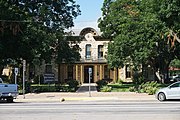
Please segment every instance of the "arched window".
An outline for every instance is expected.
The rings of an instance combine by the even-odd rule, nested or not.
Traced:
[[[91,44],[87,44],[86,47],[86,59],[90,59],[91,57]]]

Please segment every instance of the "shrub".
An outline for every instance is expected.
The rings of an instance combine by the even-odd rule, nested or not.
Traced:
[[[33,92],[37,93],[42,92],[55,92],[56,91],[56,87],[55,84],[45,84],[37,85],[39,84],[34,84],[32,85],[31,86],[30,91]]]
[[[101,79],[103,80],[107,82],[107,83],[111,83],[113,80],[109,78],[103,78],[105,79]]]
[[[100,80],[96,82],[97,86],[97,90],[100,91],[102,90],[100,89],[104,86],[107,86],[108,82],[109,81],[104,80]]]
[[[133,76],[133,82],[136,84],[142,84],[144,82],[144,78],[141,73],[135,73]]]
[[[102,92],[111,92],[112,88],[107,86],[103,86],[100,90]]]
[[[69,87],[70,91],[76,91],[78,87],[79,83],[77,80],[68,80],[67,83]]]
[[[148,81],[150,82],[143,83],[140,85],[134,86],[129,88],[129,91],[134,92],[144,93],[148,93],[150,95],[155,94],[155,93],[157,90],[159,85],[158,84],[156,81]]]
[[[134,87],[129,87],[129,91],[132,92],[136,92],[137,91],[135,87],[133,86]]]
[[[99,86],[98,87],[100,88],[104,86],[107,86],[108,82],[105,80],[100,80],[95,83]]]
[[[159,85],[158,84],[156,81],[151,81],[141,84],[141,86],[144,92],[145,92],[151,95],[154,94],[155,94],[156,91]]]

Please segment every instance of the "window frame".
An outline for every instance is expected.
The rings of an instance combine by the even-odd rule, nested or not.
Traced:
[[[91,49],[92,45],[90,44],[86,44],[85,53],[85,57],[86,59],[90,59],[91,57]]]

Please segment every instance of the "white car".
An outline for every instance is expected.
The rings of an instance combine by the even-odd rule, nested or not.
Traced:
[[[160,101],[164,101],[170,99],[180,99],[180,81],[173,83],[167,87],[163,88],[156,92],[156,98]]]

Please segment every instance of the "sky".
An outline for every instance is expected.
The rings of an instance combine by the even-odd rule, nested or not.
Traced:
[[[97,21],[99,17],[100,17],[102,12],[101,11],[101,10],[104,0],[74,0],[77,2],[75,3],[80,5],[81,15],[77,16],[78,17],[74,20],[75,26],[74,25],[73,29],[82,29],[86,27],[91,27],[95,29],[98,29],[97,25]]]

